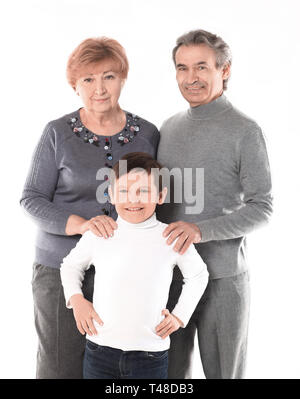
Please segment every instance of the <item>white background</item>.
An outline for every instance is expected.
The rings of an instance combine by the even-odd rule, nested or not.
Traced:
[[[85,38],[105,35],[117,39],[126,49],[130,64],[129,76],[120,101],[121,107],[136,113],[160,126],[163,120],[178,111],[187,108],[187,104],[182,98],[176,85],[174,68],[171,59],[171,51],[178,36],[189,30],[200,28],[219,34],[231,47],[233,54],[232,76],[226,95],[233,104],[258,122],[266,136],[273,176],[275,212],[270,225],[249,235],[249,262],[251,273],[252,298],[249,337],[247,378],[300,378],[300,334],[299,308],[300,300],[299,221],[299,162],[300,158],[299,121],[299,1],[190,0],[140,0],[114,1],[86,0],[16,1],[1,2],[0,18],[1,40],[1,220],[1,310],[0,349],[1,353],[0,378],[34,378],[37,339],[34,328],[31,283],[35,228],[30,220],[20,210],[19,201],[34,147],[46,123],[80,107],[80,101],[66,82],[65,69],[68,55]],[[204,378],[198,353],[195,353],[194,378]]]

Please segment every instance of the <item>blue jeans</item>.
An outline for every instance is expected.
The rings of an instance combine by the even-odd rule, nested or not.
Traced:
[[[98,345],[87,339],[84,357],[83,368],[83,378],[86,379],[167,379],[168,369],[168,350],[158,351],[159,352],[141,351],[125,351],[107,346]]]

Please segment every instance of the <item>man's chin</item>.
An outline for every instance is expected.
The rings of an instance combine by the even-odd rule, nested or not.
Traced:
[[[195,107],[206,103],[207,98],[205,95],[201,94],[194,95],[190,94],[188,95],[183,95],[183,96],[188,103],[189,103],[191,107]]]

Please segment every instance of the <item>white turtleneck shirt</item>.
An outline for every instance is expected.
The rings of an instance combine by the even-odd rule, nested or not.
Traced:
[[[81,287],[85,272],[91,265],[95,265],[95,272],[93,306],[104,323],[102,327],[93,319],[97,331],[97,335],[88,336],[88,339],[99,345],[107,346],[127,351],[131,350],[160,351],[168,349],[170,345],[170,340],[169,336],[163,339],[155,331],[155,327],[166,317],[161,313],[166,307],[174,267],[177,263],[185,280],[180,297],[172,313],[180,319],[185,328],[206,287],[208,280],[207,267],[192,244],[182,256],[173,250],[173,245],[166,245],[166,239],[162,234],[167,225],[157,220],[155,212],[150,218],[140,223],[133,224],[128,222],[119,216],[116,221],[119,227],[114,231],[114,236],[107,239],[99,237],[88,231],[82,235],[77,244],[63,260],[61,267],[61,276],[67,307],[71,308],[69,300],[72,295],[82,293]]]

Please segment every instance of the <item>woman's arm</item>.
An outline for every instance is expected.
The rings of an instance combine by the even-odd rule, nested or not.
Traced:
[[[56,141],[55,134],[49,122],[45,128],[41,137],[35,149],[32,159],[29,171],[24,187],[20,203],[24,210],[41,229],[47,232],[60,235],[67,235],[65,230],[68,218],[73,213],[56,205],[52,201],[55,193],[59,172],[56,162],[56,155],[58,144]]]

